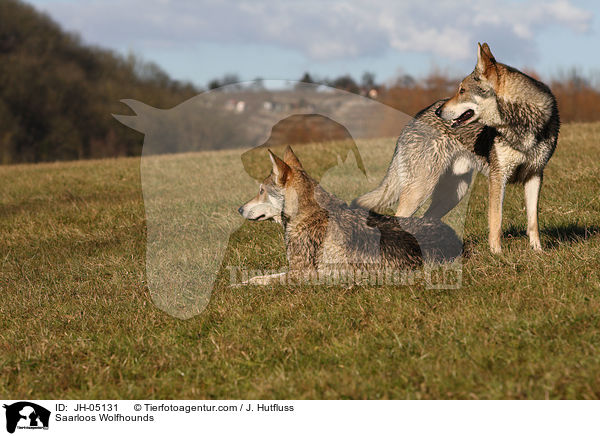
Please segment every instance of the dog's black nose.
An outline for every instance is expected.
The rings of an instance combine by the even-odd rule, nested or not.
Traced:
[[[238,208],[238,212],[242,215],[243,215],[243,206],[242,206]]]
[[[442,112],[443,104],[441,105],[436,109],[435,114],[439,117],[443,116],[442,115]]]

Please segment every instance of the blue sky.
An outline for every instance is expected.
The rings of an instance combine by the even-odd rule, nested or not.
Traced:
[[[600,61],[598,57],[600,2],[585,0],[518,1],[514,0],[445,0],[434,2],[406,2],[399,0],[346,1],[328,0],[241,0],[28,0],[29,3],[46,12],[66,29],[78,33],[86,42],[114,49],[122,54],[133,53],[158,64],[174,77],[203,86],[212,78],[235,72],[242,80],[263,79],[298,79],[305,70],[318,77],[335,77],[348,72],[358,79],[364,71],[374,72],[378,81],[391,80],[400,73],[422,75],[435,66],[458,76],[468,73],[474,67],[477,41],[487,41],[498,60],[520,68],[534,69],[546,78],[575,66],[584,73],[600,77]]]

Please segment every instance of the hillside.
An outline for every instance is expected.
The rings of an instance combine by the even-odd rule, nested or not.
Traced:
[[[141,145],[141,136],[114,121],[110,114],[125,110],[118,100],[125,98],[139,99],[155,107],[170,107],[196,94],[196,90],[191,85],[174,82],[156,65],[143,62],[132,56],[124,58],[108,50],[83,44],[77,36],[64,31],[47,16],[18,0],[1,0],[0,5],[0,128],[0,163],[33,162],[114,156],[139,155]]]

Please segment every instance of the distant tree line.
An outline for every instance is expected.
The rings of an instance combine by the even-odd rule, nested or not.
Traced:
[[[193,85],[173,80],[157,65],[142,60],[132,55],[125,57],[108,50],[83,44],[78,36],[65,32],[46,15],[19,0],[0,0],[0,164],[140,155],[142,144],[141,134],[118,123],[110,114],[128,112],[127,108],[118,101],[123,98],[137,99],[157,108],[170,108],[198,94],[201,90]],[[403,74],[391,83],[378,83],[373,73],[365,72],[358,81],[349,75],[320,79],[306,73],[298,80],[302,82],[323,84],[376,99],[409,114],[414,114],[434,101],[454,93],[459,79],[436,70],[425,77],[417,78]],[[557,97],[563,122],[600,120],[600,85],[574,68],[552,79],[549,84]],[[235,142],[235,121],[228,118],[212,124],[231,133],[218,143],[230,144]],[[208,90],[236,84],[241,80],[236,74],[227,74],[208,83]],[[262,79],[257,79],[250,84],[236,86],[241,89],[259,91],[264,89]]]
[[[560,114],[561,122],[585,122],[600,121],[600,82],[594,82],[593,78],[584,76],[578,69],[572,69],[548,80],[544,80],[550,87],[557,99]],[[436,100],[453,95],[461,78],[452,78],[438,71],[433,71],[424,78],[416,79],[409,75],[401,76],[393,83],[379,89],[379,100],[408,114],[414,114]],[[524,72],[540,81],[540,77],[535,71],[526,71]]]
[[[354,93],[368,95],[369,90],[378,90],[375,99],[411,115],[415,114],[435,101],[453,95],[456,91],[457,86],[462,78],[450,76],[444,72],[434,68],[427,76],[416,78],[408,74],[402,74],[389,83],[376,83],[374,73],[365,72],[359,81],[354,80],[350,75],[345,75],[332,79],[314,79],[312,75],[307,72],[302,75],[298,81],[302,82],[322,84]],[[600,121],[600,73],[593,77],[587,76],[576,68],[571,68],[546,81],[557,98],[562,122],[587,122]],[[529,70],[524,72],[540,81],[540,75],[534,71]]]
[[[423,77],[416,78],[408,74],[401,74],[394,80],[388,83],[378,83],[373,73],[365,71],[360,80],[356,80],[350,75],[346,74],[333,79],[325,78],[317,78],[306,71],[297,81],[301,83],[311,83],[325,85],[353,93],[369,96],[411,115],[415,114],[435,101],[442,98],[448,97],[455,93],[460,77],[452,77],[446,73],[434,68],[429,74]],[[600,121],[600,72],[594,77],[587,76],[576,68],[571,68],[546,81],[557,98],[562,122],[587,122]],[[210,81],[208,85],[210,89],[239,82],[239,78],[234,74],[226,74],[223,78]],[[540,81],[540,76],[534,71],[529,70],[524,72]],[[375,89],[375,95],[368,92]]]

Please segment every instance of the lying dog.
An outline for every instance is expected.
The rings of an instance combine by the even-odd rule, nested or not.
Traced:
[[[349,208],[347,204],[326,191],[304,171],[302,165],[292,149],[287,147],[283,161],[269,150],[273,170],[260,186],[258,195],[239,208],[239,213],[246,219],[259,221],[271,219],[283,224],[289,269],[288,273],[254,277],[247,283],[264,284],[282,280],[282,275],[286,274],[295,280],[312,274],[360,268],[368,270],[417,268],[425,261],[441,261],[450,260],[460,255],[462,248],[461,242],[454,231],[439,220],[420,218],[404,218],[382,215],[357,208]]]

